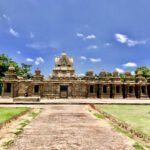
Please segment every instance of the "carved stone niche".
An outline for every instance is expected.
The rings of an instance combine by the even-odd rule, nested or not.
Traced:
[[[136,81],[137,83],[144,82],[145,81],[145,77],[143,77],[143,75],[142,71],[138,71],[136,75]]]
[[[33,80],[39,81],[43,81],[43,75],[41,75],[41,71],[38,69],[36,70],[35,71],[35,75],[33,76]]]
[[[108,80],[107,73],[105,70],[103,70],[99,73],[99,77],[100,81],[107,81]]]
[[[41,72],[38,68],[36,71],[35,69],[35,74],[36,76],[40,76],[41,74]]]
[[[102,70],[99,74],[100,79],[101,78],[103,78],[107,77],[107,74],[105,70]]]
[[[93,77],[93,71],[92,70],[88,70],[86,73],[86,76]]]
[[[94,80],[95,79],[94,74],[92,70],[88,70],[86,73],[85,77],[82,79],[89,80]]]
[[[15,69],[15,67],[11,65],[12,66],[9,66],[8,70],[5,74],[5,78],[3,79],[12,80],[16,80],[17,79],[17,75]]]
[[[111,81],[116,82],[120,82],[119,72],[116,70],[114,71],[113,72],[113,78],[112,76]]]
[[[119,72],[116,70],[114,70],[113,73],[113,77],[114,77],[118,78],[119,76]]]
[[[127,71],[126,73],[125,71],[125,77],[124,82],[132,82],[130,83],[134,82],[134,79],[132,77],[131,72]]]

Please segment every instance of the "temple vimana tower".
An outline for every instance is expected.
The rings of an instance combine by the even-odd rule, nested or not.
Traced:
[[[117,71],[114,71],[112,77],[108,77],[106,71],[101,71],[98,78],[95,78],[94,74],[92,70],[87,71],[85,75],[81,78],[77,77],[73,65],[74,61],[72,57],[69,57],[64,51],[61,55],[55,58],[55,64],[51,74],[49,75],[48,79],[44,79],[43,75],[41,75],[41,71],[37,69],[32,79],[27,79],[23,77],[17,77],[14,66],[10,66],[8,70],[5,75],[5,77],[2,82],[3,86],[2,87],[2,97],[33,97],[37,96],[43,98],[53,98],[51,99],[60,98],[113,98],[111,99],[118,98],[150,98],[150,78],[144,78],[142,72],[138,72],[135,79],[133,79],[130,72],[125,72],[125,77],[123,81],[121,80]]]

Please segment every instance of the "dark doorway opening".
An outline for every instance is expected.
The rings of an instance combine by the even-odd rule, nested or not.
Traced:
[[[140,88],[137,84],[135,87],[135,92],[136,98],[140,98]]]
[[[122,90],[123,98],[126,98],[126,86],[124,85],[122,85]]]
[[[142,86],[142,94],[145,94],[146,90],[145,91],[145,86]]]
[[[63,92],[67,92],[68,90],[68,86],[64,85],[61,85],[60,87],[60,91]]]
[[[129,86],[129,93],[133,93],[133,86]]]
[[[11,83],[7,83],[6,86],[6,91],[4,92],[8,93],[11,93]]]
[[[100,98],[100,87],[97,83],[97,98]]]
[[[34,93],[39,93],[39,88],[40,90],[39,85],[35,85],[34,88]]]
[[[147,86],[148,97],[150,98],[150,85]]]
[[[118,84],[116,87],[116,93],[119,94],[120,92],[120,86]]]
[[[66,85],[61,85],[60,88],[60,98],[68,98],[68,86]]]
[[[92,85],[90,85],[90,93],[94,93],[94,86]]]
[[[105,84],[103,87],[103,93],[107,93],[107,86]]]

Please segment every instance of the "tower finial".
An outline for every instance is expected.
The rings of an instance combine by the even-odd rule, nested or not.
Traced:
[[[63,50],[61,54],[62,55],[66,55],[65,51]]]

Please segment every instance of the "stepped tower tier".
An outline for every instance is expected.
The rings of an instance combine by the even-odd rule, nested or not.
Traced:
[[[55,58],[55,64],[54,68],[50,77],[50,79],[74,79],[76,78],[75,71],[73,67],[73,58],[68,56],[66,53],[62,52],[60,56],[56,57]]]

